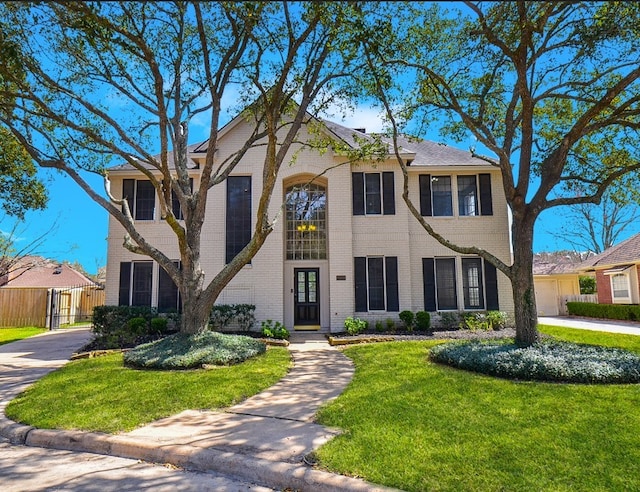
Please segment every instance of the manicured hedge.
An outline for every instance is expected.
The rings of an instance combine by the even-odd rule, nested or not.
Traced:
[[[567,308],[570,315],[581,316],[604,319],[625,320],[630,320],[635,321],[640,320],[640,305],[620,304],[602,304],[579,302],[567,302]]]

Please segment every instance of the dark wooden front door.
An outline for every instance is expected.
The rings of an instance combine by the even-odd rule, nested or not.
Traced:
[[[320,325],[319,281],[319,269],[315,268],[296,268],[294,271],[294,296],[295,300],[294,313],[294,325],[299,326],[309,326]]]

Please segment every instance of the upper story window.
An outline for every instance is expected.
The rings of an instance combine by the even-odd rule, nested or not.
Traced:
[[[318,184],[297,184],[287,187],[286,192],[286,259],[293,260],[327,259],[326,239],[326,188]]]
[[[172,199],[172,212],[174,216],[177,220],[184,220],[184,214],[176,193],[172,189],[171,193]],[[193,178],[189,178],[190,191],[193,192]]]
[[[371,173],[353,172],[352,177],[353,209],[353,215],[395,215],[395,195],[394,172],[377,172]]]
[[[475,175],[459,175],[456,180],[458,216],[493,215],[492,204],[491,177],[489,173]],[[419,175],[420,206],[421,216],[453,216],[453,199],[454,193],[451,176],[429,175]]]
[[[230,263],[233,259],[251,240],[251,215],[252,211],[251,192],[251,176],[228,176],[226,180],[227,185],[226,206],[225,243],[226,263]]]
[[[123,179],[123,197],[127,200],[132,217],[136,220],[153,220],[155,208],[155,189],[150,180],[145,180]]]

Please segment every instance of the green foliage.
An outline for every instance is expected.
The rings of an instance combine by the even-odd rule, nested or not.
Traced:
[[[497,330],[505,328],[508,321],[508,317],[506,313],[501,311],[490,311],[486,312],[470,312],[462,314],[462,319],[460,323],[460,328],[464,329],[468,329],[472,331],[481,330]]]
[[[134,346],[138,337],[157,333],[158,322],[152,325],[152,320],[158,316],[155,308],[143,306],[95,306],[93,313],[93,323],[92,330],[99,345],[103,348],[124,348]]]
[[[384,326],[381,320],[377,320],[375,323],[375,328],[377,332],[381,332],[384,331]]]
[[[417,330],[422,332],[429,331],[430,329],[431,318],[429,313],[425,311],[418,311],[415,315],[415,325]]]
[[[250,337],[235,335],[229,335],[208,331],[204,331],[197,334],[178,333],[153,342],[139,345],[124,354],[123,359],[125,365],[132,367],[175,370],[199,368],[205,365],[226,365],[237,364],[266,351],[266,345],[261,341]]]
[[[580,294],[586,295],[591,294],[596,294],[596,279],[591,276],[579,276]]]
[[[640,356],[625,350],[557,341],[546,341],[524,348],[511,343],[495,342],[473,342],[452,342],[436,346],[430,352],[430,356],[433,361],[472,371],[510,379],[547,381],[571,383],[584,383],[623,384],[640,382]]]
[[[444,312],[438,313],[440,317],[438,325],[438,329],[446,331],[450,331],[459,329],[460,321],[460,314],[457,312],[448,312]]]
[[[581,316],[604,319],[627,320],[635,321],[640,320],[640,305],[618,304],[602,304],[578,302],[567,302],[567,309],[570,315]]]
[[[387,330],[392,331],[396,330],[395,329],[395,321],[391,318],[387,318],[386,321],[386,326]]]
[[[163,317],[155,317],[150,320],[150,326],[151,332],[159,334],[166,333],[168,329],[168,319]]]
[[[212,329],[222,331],[230,328],[233,323],[237,324],[241,331],[249,331],[255,324],[255,305],[251,304],[234,304],[228,305],[224,304],[222,305],[215,305],[212,309],[210,317],[210,325]]]
[[[360,318],[348,317],[345,320],[344,325],[346,332],[350,335],[356,335],[366,330],[368,323]]]
[[[408,310],[404,310],[399,313],[399,317],[408,331],[412,331],[414,326],[414,313]]]
[[[275,323],[271,320],[266,320],[261,323],[262,332],[263,336],[270,338],[279,339],[289,339],[290,335],[289,331],[287,329],[281,322],[277,321]]]

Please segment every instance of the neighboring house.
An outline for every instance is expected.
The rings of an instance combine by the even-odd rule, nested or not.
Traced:
[[[400,310],[437,312],[475,310],[501,310],[513,313],[511,288],[508,278],[478,256],[456,254],[428,236],[402,201],[403,177],[394,156],[377,163],[344,164],[345,157],[331,151],[321,154],[305,149],[296,155],[295,164],[282,166],[271,203],[270,217],[276,217],[284,203],[282,216],[261,249],[223,291],[217,304],[254,303],[257,323],[267,319],[281,321],[288,329],[321,329],[325,331],[343,331],[345,317],[356,316],[373,322],[390,318],[397,322]],[[510,260],[510,234],[506,206],[499,170],[466,152],[433,142],[401,139],[403,157],[409,160],[409,191],[422,214],[437,231],[456,243],[486,248],[508,264]],[[262,186],[261,147],[252,149],[224,183],[211,190],[202,237],[202,265],[208,280],[250,240]],[[148,258],[129,252],[123,246],[124,228],[110,216],[108,238],[107,305],[152,305],[161,311],[179,308],[180,302],[176,288],[163,270]],[[117,197],[129,196],[136,225],[147,240],[177,262],[180,258],[177,241],[160,217],[153,187],[137,170],[127,164],[109,169],[112,193]],[[216,157],[219,162],[239,148],[253,129],[240,116],[221,129]],[[372,137],[364,132],[324,121],[326,134],[353,147]],[[206,141],[189,147],[193,185],[197,186]],[[303,125],[299,139],[311,138]]]
[[[578,257],[567,254],[560,254],[540,253],[534,255],[533,274],[537,312],[538,316],[554,316],[567,314],[566,305],[567,300],[578,300],[580,293],[578,266],[581,262]]]
[[[605,250],[601,253],[590,258],[580,265],[580,271],[589,274],[595,274],[598,298],[598,302],[602,304],[640,304],[640,233],[626,240]]]
[[[63,324],[70,324],[91,319],[94,306],[104,304],[104,289],[83,274],[74,269],[70,265],[34,256],[26,256],[18,261],[5,276],[0,278],[0,318],[3,326],[23,326],[30,325],[53,328]]]

